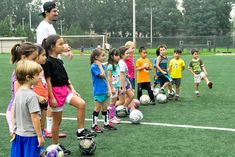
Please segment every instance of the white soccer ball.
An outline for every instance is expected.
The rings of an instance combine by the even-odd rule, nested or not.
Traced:
[[[136,109],[134,110],[132,110],[129,116],[130,121],[135,124],[139,124],[142,119],[143,119],[143,115],[141,111]]]
[[[154,88],[153,91],[154,96],[156,97],[159,93],[160,89],[158,88]]]
[[[95,139],[83,139],[79,142],[79,146],[81,154],[86,155],[90,155],[94,154],[94,153],[96,149],[96,143]]]
[[[150,102],[150,97],[147,95],[142,95],[140,98],[140,100],[141,104],[146,105],[148,105]]]
[[[119,117],[126,117],[127,116],[127,112],[125,106],[124,105],[120,105],[116,107],[116,115]]]
[[[46,150],[47,154],[46,152],[46,157],[64,157],[64,153],[62,149],[61,150],[60,146],[54,144],[49,146],[48,146]]]
[[[161,94],[158,94],[156,98],[159,103],[165,103],[167,100],[167,96],[163,94],[159,93]]]

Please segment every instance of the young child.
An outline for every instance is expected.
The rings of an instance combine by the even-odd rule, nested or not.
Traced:
[[[37,97],[31,88],[32,86],[37,84],[39,79],[39,75],[42,70],[41,66],[33,61],[23,60],[18,62],[15,72],[18,83],[19,82],[20,86],[15,96],[15,100],[13,106],[13,117],[12,122],[13,126],[12,135],[12,140],[11,157],[23,157],[40,156],[40,146],[44,146],[44,139],[41,132],[40,115],[41,113]]]
[[[125,62],[125,60],[127,60],[129,56],[129,53],[128,48],[124,47],[121,47],[118,49],[120,53],[120,59],[118,63],[118,64],[120,68],[120,75],[121,89],[121,93],[119,97],[119,100],[123,100],[123,99],[125,100],[124,104],[120,101],[117,102],[117,105],[124,105],[126,107],[127,112],[128,112],[130,108],[130,110],[135,109],[133,103],[131,103],[134,98],[134,93],[132,87],[131,89],[131,84],[128,78],[128,68]]]
[[[182,50],[180,49],[175,49],[174,52],[174,58],[170,60],[169,67],[168,72],[169,70],[170,75],[173,80],[173,84],[175,84],[176,88],[175,100],[178,101],[179,99],[180,89],[182,74],[182,72],[185,68],[185,62],[180,58],[181,56]]]
[[[131,84],[131,87],[134,91],[135,89],[135,72],[134,57],[133,55],[135,51],[135,43],[131,41],[129,41],[125,43],[125,47],[128,48],[129,57],[126,59],[125,60],[126,66],[127,64],[128,72],[128,78]]]
[[[164,90],[168,85],[170,92],[169,97],[173,97],[174,95],[174,93],[172,89],[171,82],[173,81],[171,77],[168,75],[167,68],[168,61],[167,54],[167,47],[164,45],[160,45],[159,48],[158,47],[160,53],[158,57],[157,56],[156,65],[153,66],[156,67],[156,75],[158,80],[159,80],[161,88],[160,89],[160,93],[165,94],[165,90]]]
[[[67,103],[73,106],[78,110],[77,115],[77,123],[78,129],[76,133],[79,140],[86,137],[90,138],[95,136],[95,134],[91,132],[84,128],[85,116],[85,102],[76,91],[73,86],[69,79],[62,60],[58,59],[58,55],[63,52],[63,46],[64,42],[63,38],[58,35],[50,35],[48,38],[44,39],[42,45],[46,51],[48,57],[44,66],[43,67],[46,80],[48,87],[49,101],[48,101],[52,111],[53,120],[52,127],[52,144],[58,145],[63,149],[65,154],[71,154],[71,152],[65,149],[59,142],[59,136],[58,136],[60,124],[61,124],[63,106]]]
[[[102,133],[104,129],[105,130],[116,130],[112,123],[109,122],[108,111],[107,113],[108,104],[107,102],[110,91],[109,88],[106,78],[106,74],[105,72],[106,68],[102,63],[105,59],[105,50],[98,48],[96,48],[93,52],[90,58],[91,67],[91,71],[93,87],[93,97],[95,101],[95,105],[92,118],[93,118],[92,125],[92,130],[97,133]],[[104,124],[103,129],[99,127],[98,122],[98,118],[100,110],[102,110],[102,115],[104,120]]]
[[[148,94],[151,100],[150,104],[155,105],[155,99],[153,93],[152,89],[151,91],[150,70],[152,70],[152,65],[150,61],[147,57],[147,49],[144,47],[140,47],[139,49],[140,57],[136,62],[137,78],[138,88],[137,95],[138,101],[142,95],[142,89],[144,89],[148,91]]]
[[[26,59],[27,60],[36,60],[38,56],[37,48],[34,44],[30,43],[23,43],[21,44],[16,44],[12,47],[11,52],[11,62],[12,64],[16,64],[18,61]],[[6,118],[8,123],[9,131],[12,129],[11,116],[11,111],[14,99],[15,99],[15,94],[18,89],[20,85],[18,81],[16,79],[15,70],[14,70],[11,76],[11,99],[6,112]]]
[[[208,75],[205,67],[202,61],[198,56],[199,55],[199,51],[197,49],[193,49],[191,50],[192,58],[192,59],[189,64],[189,71],[193,74],[194,78],[194,87],[196,96],[200,96],[199,91],[199,85],[202,79],[205,80],[206,84],[208,85],[209,89],[211,89],[213,85],[214,84],[210,81],[209,80],[207,76]]]
[[[107,69],[108,73],[108,82],[110,87],[111,93],[110,99],[109,112],[109,117],[111,122],[114,123],[120,123],[120,119],[116,117],[116,109],[115,109],[118,96],[120,95],[120,90],[121,86],[120,79],[120,68],[118,64],[118,63],[120,59],[119,52],[117,49],[113,49],[109,52],[108,63]],[[121,100],[119,98],[120,103],[124,104],[125,99]]]
[[[161,48],[157,48],[156,51],[156,58],[154,58],[154,78],[153,76],[154,83],[153,88],[155,88],[159,83],[160,85],[160,79],[158,79],[157,74],[157,67],[156,69],[157,58],[160,54],[160,50],[159,49]]]

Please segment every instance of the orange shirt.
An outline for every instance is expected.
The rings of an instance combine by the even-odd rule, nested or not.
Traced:
[[[143,69],[142,70],[138,70],[137,73],[137,83],[150,82],[150,74],[149,70]],[[148,58],[142,59],[144,58],[139,58],[136,62],[136,68],[142,67],[144,64],[148,64],[150,69],[151,67],[152,69],[152,65],[149,59]]]
[[[34,91],[37,95],[45,97],[47,100],[48,98],[48,90],[46,81],[44,75],[43,70],[40,74],[40,78],[37,85],[34,85],[33,88]]]

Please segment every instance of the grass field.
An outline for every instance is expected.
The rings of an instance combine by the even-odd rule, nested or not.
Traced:
[[[196,157],[232,157],[235,153],[235,132],[231,131],[226,131],[171,127],[148,125],[118,124],[118,131],[100,133],[96,138],[97,144],[97,149],[94,157],[133,157]],[[234,76],[235,78],[234,64],[235,56],[218,56],[212,55],[210,56],[201,56],[208,70],[209,77],[214,83],[214,88],[210,91],[203,81],[200,85],[200,89],[201,97],[197,98],[194,96],[193,85],[193,80],[191,75],[186,69],[183,74],[181,98],[180,102],[171,101],[166,104],[158,104],[154,106],[141,106],[140,109],[144,115],[143,122],[176,124],[181,125],[188,125],[223,128],[235,128],[235,100],[234,102],[235,94],[234,89],[235,85]],[[92,89],[90,75],[88,56],[79,57],[75,55],[72,61],[64,59],[67,70],[71,80],[77,90],[87,102],[86,117],[90,118],[93,111]],[[0,55],[0,113],[5,113],[8,104],[10,99],[10,78],[14,65],[9,65],[9,54]],[[68,137],[59,141],[73,152],[71,157],[81,156],[78,147],[78,143],[75,137],[76,125],[76,121],[68,120],[63,120],[61,127]],[[0,115],[0,157],[9,157],[10,147],[9,136],[5,116]],[[76,112],[73,107],[66,105],[63,113],[63,117],[75,118]],[[187,55],[182,57],[185,61],[187,65],[192,56]],[[91,122],[87,120],[86,125],[90,129]],[[46,138],[46,146],[50,145],[50,140]],[[152,60],[154,56],[149,56]],[[122,120],[128,120],[127,118]]]

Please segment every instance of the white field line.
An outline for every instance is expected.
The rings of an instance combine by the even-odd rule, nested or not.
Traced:
[[[169,124],[165,123],[161,123],[147,122],[141,122],[142,125],[159,126],[165,127],[182,128],[193,129],[210,130],[222,131],[235,132],[235,129],[233,128],[226,128],[212,127],[202,126],[186,125]],[[62,119],[65,120],[70,120],[74,121],[78,119],[74,118],[63,117]],[[121,121],[122,124],[131,124],[131,122],[129,121]],[[6,114],[4,113],[0,113],[0,116],[6,116]],[[87,121],[92,121],[92,119],[84,119]],[[97,120],[100,122],[102,122],[102,120]]]

